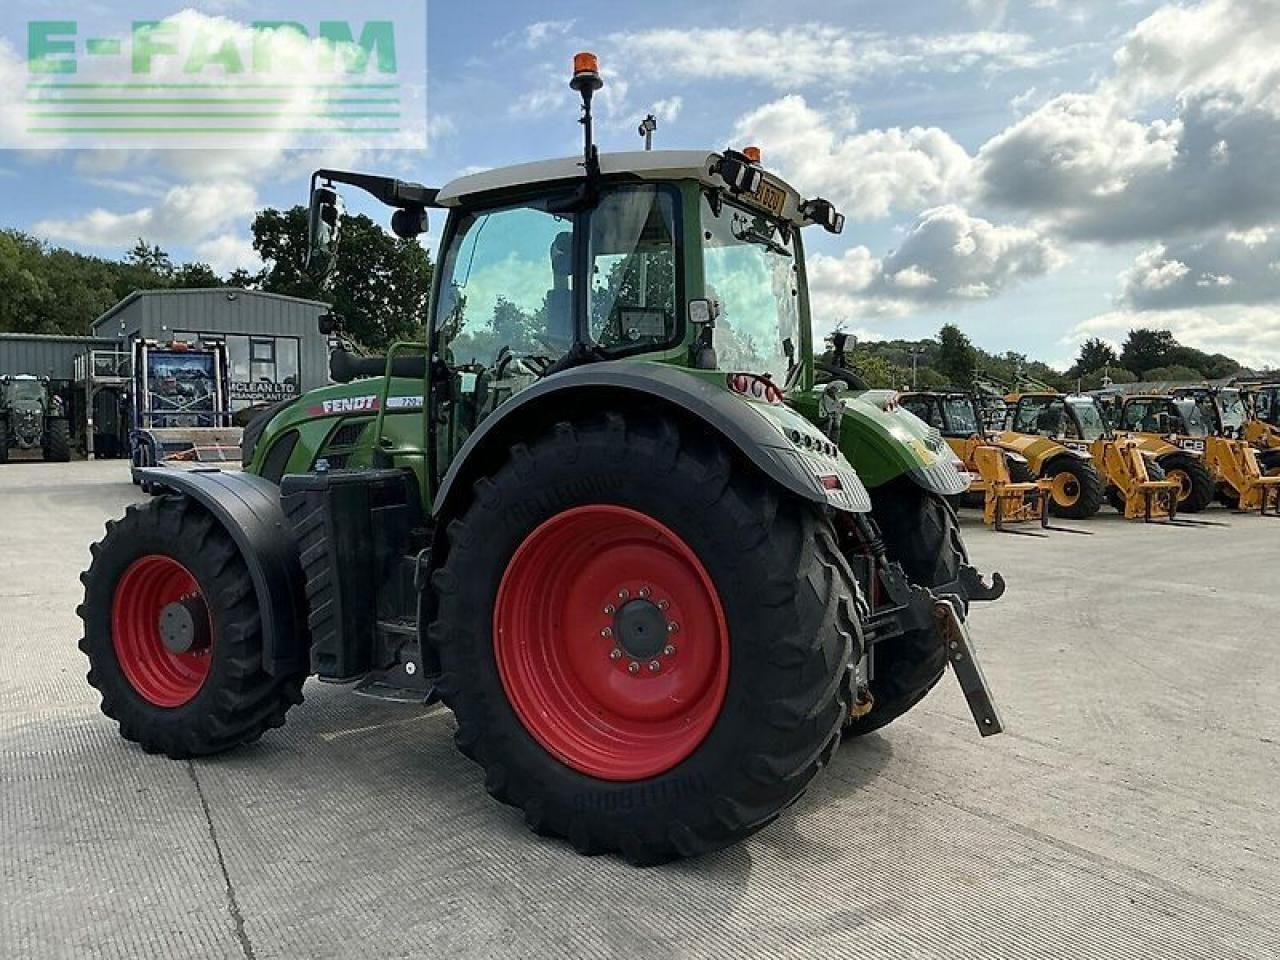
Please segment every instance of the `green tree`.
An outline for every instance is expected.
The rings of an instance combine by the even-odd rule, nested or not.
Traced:
[[[1191,383],[1204,379],[1203,374],[1194,368],[1181,365],[1171,365],[1146,370],[1141,379],[1152,382]]]
[[[332,277],[323,289],[306,273],[308,210],[300,205],[285,212],[269,208],[260,212],[253,224],[254,247],[266,265],[258,284],[265,291],[330,302],[344,321],[347,332],[359,343],[371,349],[382,349],[395,340],[423,338],[433,268],[428,254],[417,241],[396,239],[365,215],[343,216],[342,239]]]
[[[1095,371],[1103,368],[1119,366],[1119,359],[1111,345],[1099,338],[1089,338],[1082,345],[1074,368],[1076,372]]]
[[[1142,378],[1146,371],[1166,364],[1169,360],[1169,353],[1179,346],[1170,331],[1145,328],[1137,328],[1130,330],[1121,351],[1120,362],[1124,367]]]
[[[966,387],[971,385],[977,370],[978,356],[968,337],[953,323],[942,326],[939,336],[940,348],[936,359],[932,365],[937,373],[958,387]]]

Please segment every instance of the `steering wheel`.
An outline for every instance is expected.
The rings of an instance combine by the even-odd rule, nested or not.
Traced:
[[[855,372],[847,368],[837,366],[823,362],[815,362],[815,383],[818,384],[839,381],[843,383],[852,390],[859,391],[865,391],[869,389],[869,385]]]

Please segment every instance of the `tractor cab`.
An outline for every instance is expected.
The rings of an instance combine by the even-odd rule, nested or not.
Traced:
[[[1242,438],[1247,417],[1243,396],[1240,389],[1230,387],[1218,388],[1206,386],[1176,388],[1170,393],[1174,398],[1193,401],[1211,435],[1229,438]]]
[[[321,170],[312,178],[310,268],[323,278],[335,263],[343,206],[335,185],[351,184],[398,208],[391,227],[406,238],[426,231],[428,208],[447,211],[432,293],[426,343],[395,345],[393,352],[416,355],[424,392],[419,408],[429,436],[425,463],[416,464],[425,488],[435,490],[463,445],[500,406],[556,373],[600,362],[641,358],[700,371],[744,371],[759,399],[814,387],[813,353],[801,230],[813,225],[838,234],[844,218],[822,197],[807,199],[777,176],[762,169],[757,148],[734,151],[653,150],[600,154],[592,141],[592,94],[601,85],[592,58],[576,64],[572,85],[583,97],[584,155],[501,168],[464,176],[438,189],[345,171]]]
[[[940,432],[945,439],[966,439],[984,432],[981,410],[972,394],[961,391],[916,391],[899,394],[898,401],[900,405]]]
[[[1203,439],[1215,435],[1217,427],[1215,420],[1206,416],[1206,410],[1191,396],[1137,395],[1126,398],[1120,412],[1119,430],[1185,439],[1181,445],[1203,450]]]
[[[1005,399],[1010,405],[1010,429],[1016,433],[1037,435],[1085,445],[1111,438],[1111,430],[1095,399],[1088,396],[1044,392],[1016,394]]]

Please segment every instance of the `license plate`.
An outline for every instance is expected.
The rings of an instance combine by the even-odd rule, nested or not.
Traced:
[[[758,191],[752,198],[757,204],[775,215],[781,215],[785,206],[786,194],[784,190],[763,180]]]

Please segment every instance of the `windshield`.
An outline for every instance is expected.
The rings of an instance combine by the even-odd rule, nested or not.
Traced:
[[[718,211],[704,194],[702,202],[703,252],[706,295],[720,303],[720,314],[716,321],[715,340],[719,368],[765,373],[781,385],[794,368],[799,348],[799,285],[794,247],[794,228],[726,201],[718,203]]]
[[[15,401],[34,401],[38,402],[43,399],[44,387],[36,380],[15,380],[10,383],[10,397]]]
[[[972,403],[965,396],[949,396],[943,401],[948,433],[954,435],[969,436],[979,432],[979,427]]]
[[[1073,399],[1069,402],[1081,435],[1079,439],[1093,441],[1103,438],[1107,431],[1107,426],[1096,402],[1091,399]]]
[[[1203,415],[1200,406],[1193,400],[1184,398],[1173,401],[1173,405],[1182,418],[1184,427],[1183,431],[1186,435],[1198,437],[1208,436],[1210,431],[1209,422]]]
[[[1246,419],[1246,413],[1242,396],[1240,391],[1232,389],[1223,389],[1217,394],[1220,405],[1222,422],[1225,429],[1233,432],[1237,432],[1243,429]]]
[[[1051,396],[1039,397],[1024,397],[1019,401],[1013,423],[1014,432],[1054,437],[1064,434],[1065,406],[1061,397]]]

